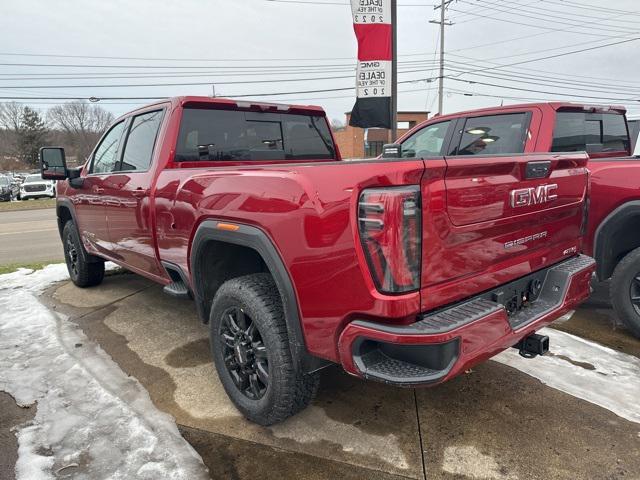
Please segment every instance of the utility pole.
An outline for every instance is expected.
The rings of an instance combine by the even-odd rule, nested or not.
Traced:
[[[390,143],[394,143],[397,139],[397,107],[398,103],[397,94],[398,93],[397,86],[398,83],[397,78],[397,0],[391,0],[391,12],[392,34],[392,84],[390,108],[391,108],[391,120]]]
[[[444,64],[445,26],[453,25],[453,23],[446,21],[445,15],[447,6],[454,1],[452,0],[441,0],[441,5],[437,6],[434,6],[434,10],[440,9],[440,21],[431,20],[429,23],[440,24],[440,51],[438,85],[438,116],[443,113],[444,80]]]

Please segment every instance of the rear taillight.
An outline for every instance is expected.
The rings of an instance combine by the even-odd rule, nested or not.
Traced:
[[[358,207],[358,222],[360,238],[366,259],[377,289],[385,293],[401,293],[417,290],[420,285],[421,259],[421,207],[419,186],[407,186],[403,187],[373,188],[364,190],[360,195]]]

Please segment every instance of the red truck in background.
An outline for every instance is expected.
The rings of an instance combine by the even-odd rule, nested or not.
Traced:
[[[589,219],[583,248],[585,253],[597,261],[597,278],[601,281],[611,279],[610,295],[612,304],[619,318],[633,334],[640,338],[640,157],[640,149],[636,142],[640,129],[640,120],[626,121],[624,107],[605,107],[553,102],[484,109],[457,113],[432,119],[418,126],[399,140],[406,155],[413,155],[416,131],[446,122],[455,122],[455,135],[463,135],[462,152],[456,139],[441,153],[451,155],[467,154],[469,150],[486,154],[511,154],[519,152],[536,152],[558,154],[574,152],[586,152],[589,157],[590,182]],[[523,110],[531,115],[527,141],[522,149],[500,143],[502,139],[495,139],[495,128],[491,123]],[[487,132],[477,139],[464,130],[470,118],[480,126],[475,133]],[[418,151],[417,156],[426,154]],[[636,148],[636,156],[631,155]]]
[[[106,259],[164,285],[168,294],[193,297],[202,320],[209,323],[213,361],[228,396],[246,417],[265,426],[282,420],[307,406],[318,388],[318,369],[338,362],[349,374],[403,386],[436,385],[513,345],[527,358],[546,352],[549,339],[534,332],[572,310],[589,295],[589,283],[595,267],[593,259],[580,253],[587,226],[588,158],[584,152],[538,153],[535,147],[542,136],[552,137],[549,115],[555,108],[529,105],[434,119],[409,132],[397,146],[387,146],[385,158],[344,162],[340,157],[323,110],[317,107],[252,103],[202,97],[179,97],[145,107],[124,115],[105,133],[83,168],[68,169],[62,148],[48,147],[41,150],[43,178],[58,178],[57,217],[70,276],[81,288],[101,283]]]

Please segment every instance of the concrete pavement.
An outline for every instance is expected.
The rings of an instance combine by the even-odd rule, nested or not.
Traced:
[[[0,265],[10,264],[31,263],[50,261],[62,261],[64,257],[62,246],[58,232],[55,209],[36,209],[23,211],[0,211]]]
[[[513,479],[593,479],[640,478],[640,425],[615,416],[612,412],[549,387],[516,369],[490,361],[446,384],[432,389],[406,390],[347,377],[338,367],[323,370],[320,394],[310,408],[282,424],[267,429],[245,421],[227,399],[210,361],[207,328],[197,320],[193,303],[166,297],[159,287],[139,277],[127,274],[107,277],[103,285],[81,291],[68,283],[54,287],[42,298],[45,303],[69,316],[129,374],[135,376],[148,390],[156,406],[174,416],[185,438],[197,449],[212,472],[212,478],[276,478],[345,479],[454,478]],[[639,342],[621,329],[614,330],[609,306],[596,303],[580,309],[573,319],[560,327],[574,333],[587,329],[592,339],[630,354],[640,355]],[[595,314],[595,328],[589,328]]]

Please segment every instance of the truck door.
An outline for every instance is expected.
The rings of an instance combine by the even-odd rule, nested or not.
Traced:
[[[84,178],[82,187],[73,190],[73,198],[77,215],[78,227],[81,237],[85,243],[90,245],[91,249],[110,256],[113,252],[108,230],[105,203],[105,181],[117,167],[118,163],[120,142],[126,122],[122,121],[115,125],[105,134],[95,150],[89,163],[87,174]]]
[[[106,208],[110,239],[114,247],[114,258],[132,268],[156,275],[162,276],[161,267],[156,256],[152,219],[152,208],[150,190],[154,176],[152,161],[156,139],[162,121],[164,110],[158,109],[134,116],[129,120],[123,139],[123,145],[119,169],[105,180]]]

